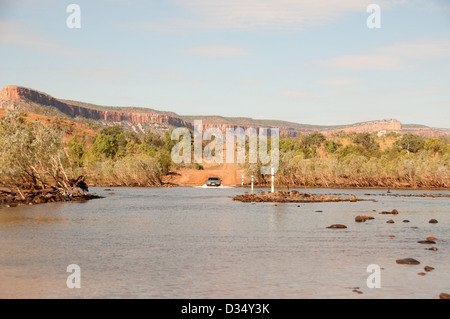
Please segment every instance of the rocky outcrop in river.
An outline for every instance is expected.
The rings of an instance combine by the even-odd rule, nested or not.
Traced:
[[[292,191],[287,191],[282,190],[272,193],[266,190],[266,192],[250,194],[246,193],[242,195],[233,196],[233,200],[237,201],[246,202],[278,202],[282,203],[285,202],[297,203],[320,202],[341,202],[345,201],[350,202],[365,201],[364,199],[360,199],[353,195],[350,197],[333,196],[318,194],[306,193],[302,193],[294,190]]]

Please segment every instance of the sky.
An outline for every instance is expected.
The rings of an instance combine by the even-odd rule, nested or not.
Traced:
[[[435,127],[450,128],[450,2],[446,0],[167,0],[70,0],[0,0],[0,86],[17,85],[32,88],[59,98],[110,106],[139,106],[186,115],[214,115],[283,120],[306,124],[335,125],[394,118],[404,123],[422,124]],[[380,6],[379,28],[368,28],[367,20],[374,12],[366,10],[371,3]],[[70,3],[80,7],[80,28],[70,28],[66,20],[73,21],[73,11],[66,12]]]

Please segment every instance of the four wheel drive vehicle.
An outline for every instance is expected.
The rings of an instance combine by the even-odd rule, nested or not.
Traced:
[[[206,180],[206,185],[209,186],[221,186],[221,182],[220,178],[216,177],[209,177],[207,181]]]

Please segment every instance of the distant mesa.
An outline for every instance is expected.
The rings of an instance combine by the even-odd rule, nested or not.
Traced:
[[[128,130],[143,132],[149,128],[159,131],[164,131],[177,127],[186,127],[193,130],[194,120],[202,120],[203,129],[212,128],[218,128],[223,131],[229,128],[279,128],[281,136],[295,136],[299,134],[309,134],[315,132],[320,132],[326,136],[330,136],[340,131],[362,133],[369,133],[376,132],[383,134],[390,132],[420,134],[427,137],[445,135],[450,136],[450,129],[441,129],[418,125],[408,124],[404,125],[395,119],[381,120],[345,125],[330,126],[302,124],[285,121],[273,120],[259,120],[250,118],[213,116],[185,116],[170,112],[160,111],[142,107],[108,107],[75,101],[71,101],[55,98],[45,93],[19,86],[6,86],[0,92],[0,108],[7,109],[14,109],[21,108],[29,112],[47,115],[52,114],[69,116],[73,118],[82,118],[93,121],[100,127],[115,125],[119,125]]]

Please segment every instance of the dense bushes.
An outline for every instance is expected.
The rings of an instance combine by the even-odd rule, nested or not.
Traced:
[[[160,185],[162,182],[162,177],[167,174],[172,164],[170,154],[171,139],[167,133],[164,138],[160,136],[150,132],[140,135],[133,132],[125,132],[120,126],[104,127],[98,134],[89,150],[86,148],[85,144],[79,142],[77,137],[73,137],[68,144],[69,154],[71,153],[72,163],[77,163],[74,168],[81,174],[86,175],[88,180],[92,183],[99,185],[146,186]]]
[[[0,123],[0,186],[5,186],[11,188],[41,188],[56,187],[64,193],[79,192],[72,182],[79,176],[85,176],[88,183],[99,185],[148,186],[158,185],[162,184],[162,177],[167,174],[172,164],[170,154],[172,143],[168,134],[164,137],[149,132],[141,135],[131,132],[124,132],[122,128],[115,126],[102,129],[96,137],[89,141],[85,136],[73,136],[66,144],[65,133],[59,127],[45,126],[38,122],[33,123],[26,120],[26,114],[20,114],[16,112],[10,112]]]
[[[0,120],[0,185],[12,188],[16,188],[20,194],[20,188],[29,188],[38,187],[45,189],[51,186],[57,188],[64,194],[79,191],[72,187],[70,180],[74,176],[68,176],[65,168],[68,166],[69,160],[62,141],[62,133],[51,127],[45,126],[38,122],[34,123],[28,123],[16,113],[9,113],[4,120]]]
[[[282,138],[279,145],[283,145],[284,152],[280,152],[280,166],[276,178],[277,185],[290,187],[301,186],[332,187],[450,187],[450,162],[449,139],[444,137],[427,139],[418,135],[407,134],[400,136],[392,136],[378,137],[374,134],[362,133],[358,134],[350,133],[348,134],[340,134],[336,137],[324,140],[319,148],[314,145],[305,144],[303,137],[289,138]],[[381,150],[380,144],[384,144],[384,150]]]

